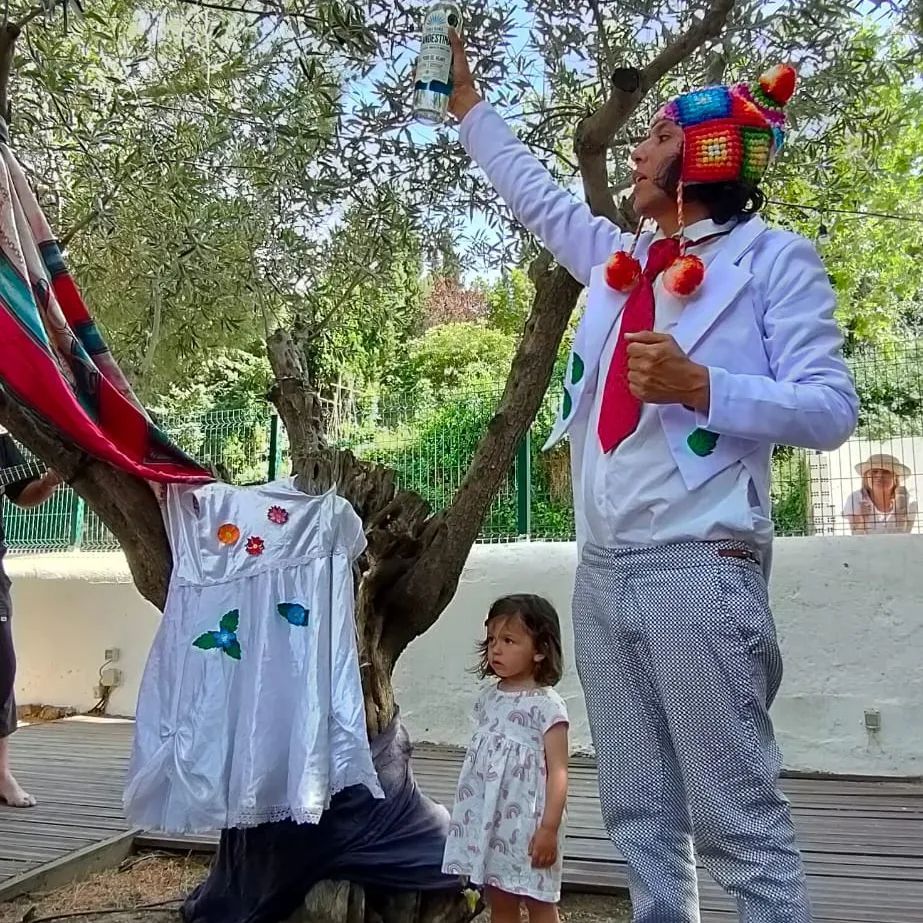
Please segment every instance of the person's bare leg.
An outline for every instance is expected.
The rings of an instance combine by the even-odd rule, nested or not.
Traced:
[[[533,899],[526,899],[526,905],[529,916],[529,923],[559,923],[558,909],[556,904],[538,901]]]
[[[520,897],[489,886],[486,890],[486,895],[491,914],[491,923],[520,923]]]
[[[35,806],[36,800],[32,795],[24,791],[11,773],[9,761],[9,737],[2,737],[0,741],[0,802],[4,803],[11,807],[26,808]]]

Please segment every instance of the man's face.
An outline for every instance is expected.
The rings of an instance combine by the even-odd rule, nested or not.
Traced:
[[[634,185],[633,196],[634,208],[640,216],[654,219],[676,208],[676,187],[683,144],[683,130],[675,123],[667,119],[659,119],[653,124],[647,138],[632,151]]]

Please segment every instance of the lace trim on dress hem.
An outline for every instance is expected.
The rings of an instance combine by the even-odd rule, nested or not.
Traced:
[[[251,827],[290,819],[299,824],[319,824],[322,815],[330,806],[329,800],[321,812],[311,809],[286,806],[271,806],[259,811],[241,811],[231,817],[229,827]],[[332,786],[329,793],[331,799],[343,790],[358,785],[362,785],[369,789],[373,796],[380,799],[384,797],[377,775],[364,775],[358,779],[349,778]]]

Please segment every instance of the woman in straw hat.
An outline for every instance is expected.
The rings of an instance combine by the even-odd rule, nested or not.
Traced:
[[[917,514],[917,503],[910,500],[908,489],[901,482],[912,474],[912,470],[893,455],[880,453],[874,454],[856,466],[856,471],[862,478],[862,488],[849,496],[844,507],[844,516],[849,522],[852,534],[882,534],[909,533],[913,528]]]

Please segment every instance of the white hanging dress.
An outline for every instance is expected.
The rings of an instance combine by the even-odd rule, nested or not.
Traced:
[[[366,731],[355,630],[353,564],[366,547],[362,522],[349,503],[332,492],[310,497],[296,489],[292,478],[257,487],[240,488],[218,483],[198,487],[170,485],[166,491],[165,516],[175,563],[165,610],[140,686],[134,745],[124,795],[126,815],[135,826],[171,832],[202,832],[292,818],[298,823],[317,823],[335,792],[362,783],[377,797],[384,797],[373,765]]]

